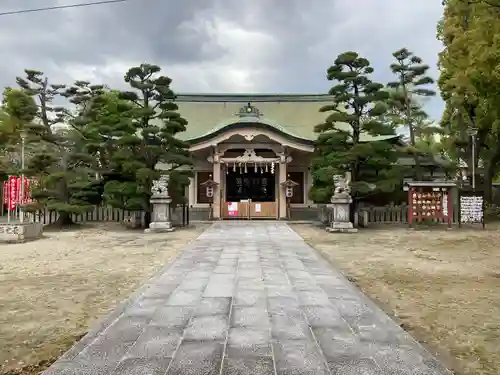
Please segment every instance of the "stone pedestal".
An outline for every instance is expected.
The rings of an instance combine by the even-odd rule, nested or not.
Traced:
[[[352,202],[352,198],[347,194],[343,194],[336,196],[332,197],[331,202],[328,206],[333,212],[333,216],[329,226],[325,229],[329,232],[334,233],[354,233],[358,231],[358,229],[353,227],[353,223],[350,220],[350,205]]]
[[[161,196],[157,196],[153,195],[150,201],[153,206],[152,221],[149,226],[145,231],[146,233],[157,232],[172,232],[176,229],[172,225],[170,215],[170,205],[173,200],[169,197]]]
[[[43,236],[43,224],[38,222],[26,222],[22,223],[16,222],[18,223],[6,223],[0,224],[0,242],[10,242],[14,243],[21,242],[38,239]]]

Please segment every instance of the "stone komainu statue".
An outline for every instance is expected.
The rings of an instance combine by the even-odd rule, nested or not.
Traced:
[[[334,186],[334,196],[343,195],[349,195],[351,191],[350,189],[351,175],[349,172],[346,172],[345,176],[339,175],[335,175],[333,176]]]

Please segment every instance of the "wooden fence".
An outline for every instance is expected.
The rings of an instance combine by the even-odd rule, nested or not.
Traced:
[[[141,211],[137,212],[124,210],[105,206],[95,206],[93,210],[80,214],[73,214],[72,217],[73,222],[77,223],[96,222],[100,221],[109,222],[122,222],[126,218],[136,215],[140,218],[141,222],[144,223],[145,213]],[[48,225],[56,222],[59,216],[56,211],[42,210],[34,213],[26,213],[28,219]],[[176,224],[187,225],[189,222],[189,215],[187,205],[184,205],[171,210],[172,223]]]
[[[133,213],[135,212],[103,206],[96,206],[90,211],[80,214],[71,214],[72,221],[76,223],[94,222],[98,221],[113,222],[123,222],[124,219],[135,214],[137,214],[143,221],[144,217],[144,212]],[[36,222],[40,222],[46,225],[56,222],[59,216],[57,212],[46,210],[41,210],[34,213],[26,213],[26,216]]]
[[[400,206],[369,207],[364,207],[360,209],[358,215],[360,219],[360,223],[366,220],[368,222],[365,224],[408,224],[408,205],[402,205]],[[453,223],[458,223],[459,219],[458,217],[459,215],[457,208],[454,208],[453,217]],[[443,219],[442,222],[446,222]]]

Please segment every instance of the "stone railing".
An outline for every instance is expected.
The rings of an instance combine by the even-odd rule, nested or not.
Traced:
[[[26,223],[0,223],[0,242],[23,242],[27,240],[32,240],[37,239],[43,236],[43,224],[38,222],[30,222]]]

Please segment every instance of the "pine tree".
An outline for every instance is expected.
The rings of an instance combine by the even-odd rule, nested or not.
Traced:
[[[188,144],[178,139],[175,135],[186,130],[187,121],[178,112],[178,107],[175,103],[176,96],[170,87],[172,80],[168,77],[159,75],[161,69],[154,65],[144,64],[129,69],[124,78],[133,90],[120,93],[119,98],[127,103],[130,109],[126,109],[130,122],[116,121],[102,125],[100,133],[112,138],[120,147],[108,150],[109,168],[115,176],[121,176],[104,184],[104,199],[111,205],[129,210],[143,210],[147,213],[145,221],[149,222],[151,212],[150,201],[152,181],[159,177],[160,173],[156,168],[158,163],[162,163],[170,177],[169,192],[175,203],[183,202],[185,189],[189,183],[190,169],[185,167],[191,166],[192,162],[188,149]]]
[[[397,161],[396,147],[387,140],[395,138],[394,129],[380,121],[380,117],[388,110],[385,103],[389,95],[382,84],[373,82],[369,77],[373,70],[368,60],[353,52],[347,52],[339,55],[327,73],[328,80],[337,82],[328,92],[332,97],[332,103],[321,108],[321,112],[329,113],[325,122],[315,127],[318,137],[316,143],[316,152],[312,167],[313,185],[310,194],[312,199],[318,202],[328,202],[334,190],[332,177],[337,174],[342,175],[351,171],[351,188],[354,201],[375,191],[392,191],[400,181],[400,172],[395,165]]]
[[[394,94],[390,103],[395,112],[400,116],[404,124],[409,130],[411,148],[410,149],[414,159],[415,169],[415,176],[417,180],[422,180],[423,176],[423,172],[420,165],[420,152],[422,151],[417,149],[417,140],[421,132],[425,130],[417,127],[427,116],[418,98],[421,97],[435,96],[435,91],[431,90],[427,86],[434,83],[433,79],[426,75],[429,68],[429,66],[422,63],[422,59],[406,49],[406,47],[392,53],[396,61],[390,65],[391,71],[395,74],[397,79],[395,81],[388,83],[388,87],[392,89]]]
[[[60,214],[55,225],[65,226],[72,225],[72,214],[85,212],[93,207],[89,199],[89,195],[94,198],[95,193],[89,192],[85,193],[85,189],[94,179],[91,163],[87,153],[81,151],[76,147],[79,140],[74,137],[74,131],[71,127],[72,120],[66,107],[54,106],[54,101],[67,95],[65,91],[65,85],[51,85],[42,72],[31,70],[25,70],[26,76],[17,78],[17,82],[24,93],[32,97],[36,105],[36,109],[33,120],[26,129],[32,142],[37,142],[37,147],[32,156],[27,163],[27,174],[33,176],[38,182],[37,188],[33,193],[33,197],[37,204],[34,208],[45,207]],[[25,113],[29,109],[25,103],[18,101],[14,109],[19,113]],[[80,109],[80,104],[76,103],[78,112]]]

